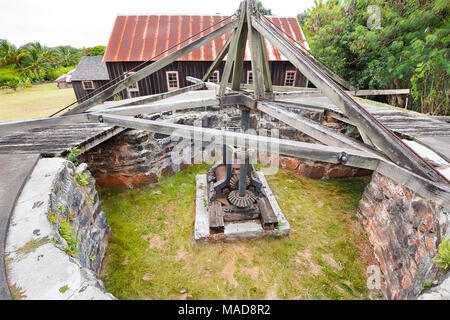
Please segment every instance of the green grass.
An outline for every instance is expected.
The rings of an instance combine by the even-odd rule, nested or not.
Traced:
[[[361,178],[322,180],[313,180],[296,176],[292,173],[281,170],[275,176],[267,176],[268,181],[291,226],[290,237],[257,239],[234,242],[221,242],[215,243],[195,242],[193,235],[195,202],[195,175],[205,171],[207,165],[199,165],[187,169],[173,176],[162,179],[156,184],[131,190],[119,189],[100,189],[100,198],[112,231],[105,259],[102,277],[108,291],[121,299],[337,299],[368,299],[361,243],[368,240],[361,234],[359,223],[350,218],[354,214],[366,182]]]
[[[16,92],[8,93],[4,92],[0,94],[0,122],[26,119],[33,118],[45,117],[68,105],[76,100],[74,92],[72,88],[66,89],[58,89],[55,84],[29,88],[20,89]]]

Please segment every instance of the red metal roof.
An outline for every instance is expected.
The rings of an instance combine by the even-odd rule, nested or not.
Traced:
[[[224,25],[235,18],[228,19],[166,52],[158,56],[162,52],[212,25],[224,20],[226,16],[173,15],[172,15],[130,15],[126,16],[117,16],[104,57],[104,62],[139,61],[157,60],[177,50],[191,42]],[[231,31],[179,59],[179,61],[213,61],[225,43],[231,33]],[[300,26],[295,17],[268,17],[272,22],[294,39],[309,49]],[[288,60],[266,40],[267,55],[270,61]],[[247,44],[245,60],[250,60],[249,48]]]

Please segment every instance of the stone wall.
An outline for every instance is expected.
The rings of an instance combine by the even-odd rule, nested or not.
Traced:
[[[420,195],[405,187],[396,183],[390,178],[375,172],[371,181],[367,186],[359,204],[358,216],[369,235],[369,239],[374,248],[375,257],[378,261],[384,280],[383,291],[387,299],[415,299],[420,293],[425,283],[434,280],[438,274],[438,267],[433,262],[437,248],[443,236],[447,231],[449,220],[449,210],[438,206],[432,201],[423,199]]]
[[[215,156],[220,156],[221,150],[216,155],[213,144],[204,143],[201,150],[195,150],[192,140],[173,137],[137,130],[127,130],[120,134],[90,150],[83,155],[83,159],[88,165],[99,186],[104,187],[119,187],[132,188],[156,182],[160,177],[170,175],[179,171],[193,163],[194,157],[206,161]],[[222,109],[210,111],[195,111],[179,113],[155,114],[143,117],[152,120],[157,119],[177,124],[194,125],[217,129],[224,128],[230,131],[240,131],[240,109],[232,107]],[[291,157],[279,156],[279,164],[281,168],[290,170],[299,175],[317,179],[347,177],[367,175],[372,172],[344,166],[306,160]],[[308,142],[318,143],[316,140],[277,120],[253,111],[250,116],[250,126],[258,134],[264,133],[270,135],[274,128],[278,130],[280,138]],[[305,112],[296,109],[290,111],[295,111],[312,119],[319,120],[322,114],[313,112]],[[191,154],[185,153],[191,149]]]
[[[104,214],[101,210],[94,180],[83,165],[77,168],[69,161],[59,158],[44,158],[39,161],[25,185],[12,214],[5,250],[6,254],[7,278],[13,299],[50,300],[95,299],[116,299],[111,294],[107,293],[102,282],[97,278],[105,252],[109,230]],[[73,237],[78,240],[77,251],[68,251],[66,239],[61,234],[60,225],[64,218],[73,228]],[[87,185],[82,186],[77,181],[77,174],[86,173],[89,177]]]
[[[59,216],[55,224],[55,228],[59,229],[60,225],[60,219],[71,220],[71,224],[74,232],[78,237],[78,248],[79,254],[74,256],[81,266],[90,269],[99,275],[102,265],[103,258],[105,254],[110,229],[107,223],[105,215],[101,208],[98,195],[95,186],[95,180],[87,169],[87,165],[84,163],[76,167],[70,161],[65,161],[58,172],[53,184],[52,192],[50,195],[50,209],[52,213]],[[80,185],[77,180],[78,175],[88,175],[88,184],[84,186]],[[58,247],[63,247],[67,245],[66,241],[61,237],[59,237]]]

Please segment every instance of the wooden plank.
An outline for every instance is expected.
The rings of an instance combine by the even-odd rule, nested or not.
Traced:
[[[180,58],[184,56],[235,28],[237,24],[237,20],[233,20],[225,25],[192,42],[178,50],[154,62],[133,74],[111,86],[81,103],[73,109],[65,113],[67,115],[81,113],[98,104],[104,101],[115,94],[125,89],[131,85],[145,78]]]
[[[192,85],[175,90],[153,95],[138,97],[119,101],[110,103],[104,104],[104,109],[107,109],[127,106],[136,105],[146,104],[158,101],[179,95],[188,92],[202,89],[207,86],[203,83],[197,83]],[[98,109],[94,111],[99,111]]]
[[[414,142],[415,141],[425,146],[433,151],[443,158],[445,160],[450,163],[450,135],[446,135],[448,136],[421,136],[414,138]]]
[[[116,115],[104,114],[88,114],[88,118],[94,122],[99,121],[99,116],[104,123],[111,125],[138,129],[190,139],[198,139],[209,142],[214,141],[219,145],[227,144],[240,147],[257,146],[260,152],[273,152],[278,149],[278,153],[316,161],[320,161],[337,164],[343,163],[341,160],[343,155],[346,158],[345,165],[372,170],[376,168],[378,164],[379,158],[362,151],[347,148],[333,147],[270,137],[261,136],[199,127],[182,125],[165,122],[148,120]]]
[[[218,201],[214,201],[209,205],[208,209],[209,223],[210,232],[214,234],[219,233],[223,233],[224,231],[224,221],[221,207],[221,203]]]
[[[210,66],[209,68],[202,79],[202,81],[207,82],[214,71],[218,68],[229,51],[230,45],[231,40],[235,31],[233,31],[220,51],[216,58]]]
[[[47,128],[52,126],[65,124],[86,122],[87,120],[86,115],[81,114],[79,115],[52,117],[41,118],[29,120],[24,120],[0,123],[0,135],[10,134],[11,132],[36,128]]]
[[[240,90],[240,85],[242,81],[243,64],[244,62],[245,52],[248,34],[248,26],[245,22],[247,13],[246,10],[246,5],[245,1],[242,1],[239,9],[241,17],[240,15],[242,25],[235,30],[240,33],[237,39],[235,55],[233,58],[234,60],[234,64],[232,80],[232,87],[231,85],[232,90]],[[227,79],[223,80],[228,81],[228,77]]]
[[[245,2],[241,2],[240,7],[240,12],[239,21],[236,29],[232,35],[230,42],[230,47],[224,69],[222,73],[222,79],[220,83],[219,91],[218,96],[222,96],[225,94],[229,79],[234,65],[235,67],[236,52],[237,54],[238,47],[241,41],[241,34],[243,30],[244,26],[245,19],[245,15],[242,10],[245,6]]]
[[[269,65],[266,48],[263,36],[259,36],[262,55],[263,70],[264,78],[264,85],[266,93],[270,93],[269,98],[273,100],[273,86],[271,76],[271,71]]]
[[[223,96],[226,92],[228,85],[228,80],[231,74],[234,62],[234,60],[236,49],[236,40],[238,36],[236,31],[235,33],[234,31],[231,41],[230,48],[225,65],[224,69],[222,73],[222,78],[220,83],[218,92],[218,96]]]
[[[149,114],[155,113],[172,111],[203,107],[213,106],[217,106],[220,104],[220,100],[217,98],[202,98],[198,99],[192,99],[183,101],[171,102],[163,102],[156,104],[154,103],[135,106],[130,106],[118,108],[108,109],[99,112],[107,114],[126,115]]]
[[[376,171],[402,185],[412,190],[425,198],[433,201],[445,208],[450,208],[450,189],[448,184],[438,183],[422,177],[395,164],[391,162],[380,161]]]
[[[253,18],[252,23],[253,27],[264,36],[285,56],[335,104],[339,107],[346,116],[356,124],[358,128],[366,134],[376,146],[380,148],[392,161],[409,170],[437,182],[450,183],[446,178],[397,137],[393,132],[386,128],[352,98],[347,94],[325,74],[319,69],[296,47],[291,43],[285,39],[271,26],[262,20]]]
[[[254,0],[247,0],[247,10],[248,34],[248,38],[251,57],[252,75],[253,82],[254,88],[254,99],[259,101],[264,99],[264,85],[262,57],[261,47],[260,43],[261,39],[259,34],[252,25],[252,21],[253,17],[252,13],[256,5]]]
[[[344,135],[339,132],[328,128],[318,123],[306,118],[278,107],[276,103],[261,102],[257,104],[258,110],[262,111],[279,120],[287,124],[317,140],[329,146],[335,146],[345,148],[349,148],[361,150],[368,153],[372,153],[377,156],[385,158],[386,157],[377,151],[361,143],[357,140]]]
[[[278,226],[278,220],[269,201],[267,197],[257,199],[257,203],[260,209],[261,217],[260,215],[261,223],[262,225],[264,230],[272,230]]]

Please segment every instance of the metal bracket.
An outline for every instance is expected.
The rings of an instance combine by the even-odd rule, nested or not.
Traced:
[[[220,102],[220,106],[224,107],[225,106],[237,105],[241,105],[246,107],[250,109],[256,109],[257,105],[257,104],[256,100],[252,99],[252,98],[242,94],[230,94],[232,95],[227,95],[220,97],[219,98]]]

